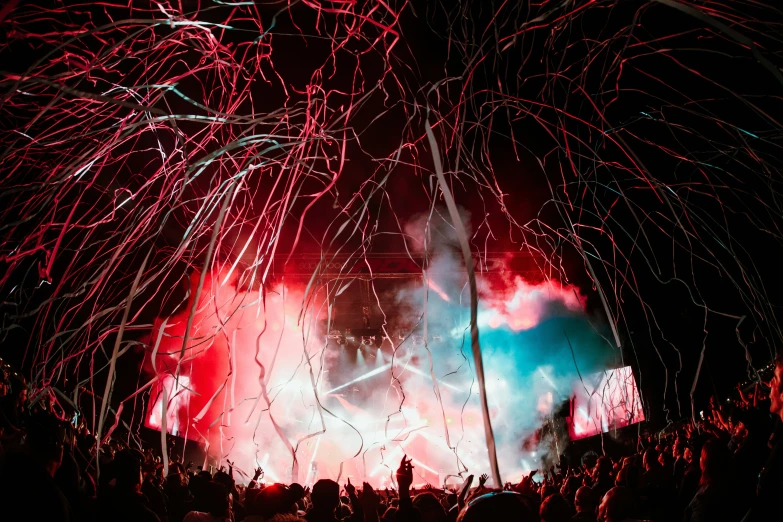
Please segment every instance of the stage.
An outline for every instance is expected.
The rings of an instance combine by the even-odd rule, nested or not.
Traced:
[[[239,270],[223,269],[205,276],[205,299],[198,304],[183,358],[181,350],[192,302],[171,317],[157,321],[150,341],[155,347],[146,365],[154,380],[148,404],[146,426],[180,436],[206,450],[205,466],[233,461],[239,472],[252,475],[251,469],[261,465],[270,480],[311,484],[320,478],[369,480],[381,487],[391,483],[393,473],[403,454],[413,458],[417,483],[459,483],[465,473],[476,473],[489,467],[478,386],[472,364],[464,286],[465,273],[451,257],[430,261],[426,271],[412,258],[378,256],[365,264],[349,266],[349,259],[294,258],[269,286],[252,288]],[[617,370],[616,359],[585,307],[585,300],[576,288],[541,279],[530,282],[521,266],[533,258],[500,254],[483,264],[479,324],[489,410],[503,475],[509,479],[556,462],[570,440],[616,429],[644,419],[631,368]],[[190,282],[195,285],[201,274],[193,273]]]

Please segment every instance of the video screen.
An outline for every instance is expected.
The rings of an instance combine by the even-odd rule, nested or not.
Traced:
[[[576,440],[607,432],[643,421],[645,417],[637,386],[631,367],[626,367],[610,370],[586,376],[582,380],[574,382],[571,403],[571,416],[568,423],[571,439]]]

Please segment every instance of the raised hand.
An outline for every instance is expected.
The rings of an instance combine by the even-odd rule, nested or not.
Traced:
[[[254,476],[253,479],[255,481],[264,476],[264,471],[261,467],[257,467],[255,470]]]
[[[479,488],[484,487],[485,483],[486,483],[489,477],[487,473],[480,475],[479,480]]]
[[[396,473],[396,478],[398,486],[401,492],[404,490],[408,491],[413,481],[413,472],[412,459],[408,459],[406,454],[402,459],[399,467]]]
[[[532,473],[526,477],[523,477],[521,482],[513,489],[519,493],[524,494],[532,494],[535,492],[534,490],[532,478]]]
[[[350,477],[348,477],[348,481],[346,485],[344,485],[344,488],[346,492],[349,496],[354,496],[356,493],[355,486],[351,484],[350,479]]]
[[[362,488],[360,500],[364,514],[364,522],[373,522],[378,521],[378,507],[380,502],[377,494],[370,484],[364,482]]]
[[[433,486],[429,483],[426,483],[423,487],[424,490],[429,491],[433,490]]]

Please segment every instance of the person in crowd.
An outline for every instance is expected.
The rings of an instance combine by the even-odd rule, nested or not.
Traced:
[[[426,491],[415,496],[412,503],[414,508],[418,510],[421,516],[422,522],[445,522],[446,518],[446,512],[435,494],[428,491]]]
[[[596,501],[596,497],[592,489],[583,485],[577,490],[574,502],[576,513],[572,519],[573,521],[580,522],[596,522],[596,509],[597,505]]]
[[[621,487],[614,487],[608,491],[602,500],[598,510],[598,522],[633,522],[638,512],[638,504],[635,496],[632,491],[627,488]]]
[[[671,482],[670,478],[674,478],[674,471],[673,460],[672,455],[669,453],[670,449],[668,446],[658,455],[658,462],[663,471],[662,474],[666,479],[667,482]]]
[[[210,481],[204,485],[203,491],[205,511],[191,511],[184,517],[183,522],[233,522],[232,503],[231,494],[225,486],[225,485],[217,481]]]
[[[13,450],[9,450],[0,460],[0,506],[10,514],[14,514],[18,520],[34,520],[68,522],[72,520],[70,504],[54,479],[62,463],[64,447],[64,426],[55,418],[43,411],[31,416],[26,423],[26,437],[23,445]]]
[[[241,495],[239,493],[233,474],[233,462],[228,462],[228,469],[226,472],[223,467],[214,475],[213,480],[223,485],[226,490],[230,493],[233,500],[232,509],[233,515],[241,520],[245,515],[245,509],[240,500]]]
[[[683,476],[679,486],[677,502],[680,511],[684,511],[687,506],[696,493],[699,488],[699,484],[701,479],[701,471],[699,463],[694,458],[694,454],[693,449],[690,445],[686,445],[683,450],[683,459],[686,464],[685,468],[683,472]]]
[[[772,520],[782,515],[781,501],[783,497],[783,354],[779,353],[774,362],[774,373],[769,385],[769,395],[768,399],[769,411],[775,421],[775,427],[770,437],[768,446],[771,450],[759,475],[756,495],[751,509],[742,522],[759,522],[765,520]]]
[[[305,517],[308,522],[335,522],[339,520],[336,515],[337,508],[340,504],[340,487],[338,483],[328,479],[320,479],[313,486],[311,495],[312,507]]]
[[[281,484],[274,483],[262,489],[253,498],[249,503],[246,496],[246,509],[249,514],[243,519],[246,522],[263,522],[279,514],[297,514],[298,509],[297,502],[305,495],[305,490],[294,483],[291,487]]]
[[[138,452],[128,449],[124,449],[117,452],[111,462],[104,471],[108,479],[108,483],[99,491],[99,520],[103,521],[132,522],[159,522],[160,518],[149,508],[149,500],[141,493],[142,481],[142,466],[143,456]]]
[[[389,506],[385,511],[381,519],[382,522],[395,522],[397,519],[397,508],[393,506]]]
[[[541,522],[568,522],[572,520],[574,513],[571,507],[563,497],[559,493],[551,495],[543,501],[540,507],[539,514]]]
[[[675,440],[675,441],[672,447],[672,455],[673,461],[672,465],[673,477],[673,482],[675,487],[681,485],[687,464],[684,458],[683,451],[684,453],[685,440],[679,435]]]
[[[685,510],[685,522],[703,522],[712,521],[717,522],[738,520],[741,515],[732,482],[732,473],[731,454],[726,446],[719,441],[711,440],[706,443],[702,449],[700,461],[701,477],[699,489]]]
[[[636,490],[639,482],[637,470],[635,466],[631,465],[623,465],[623,467],[617,472],[614,486],[621,486]]]
[[[413,482],[413,472],[412,459],[407,458],[405,454],[396,473],[396,478],[398,486],[397,522],[421,522],[421,515],[413,506],[410,490]]]
[[[600,498],[615,485],[612,475],[613,470],[611,461],[607,456],[602,456],[597,459],[592,475],[593,484],[592,486],[596,496]]]
[[[163,488],[162,466],[148,459],[146,454],[144,454],[145,461],[143,465],[143,480],[141,488],[141,492],[147,499],[149,508],[162,520],[168,520],[168,503]]]
[[[545,501],[549,496],[554,495],[557,491],[556,487],[553,484],[549,483],[548,479],[544,479],[546,480],[544,485],[540,491],[540,502]]]
[[[193,501],[193,497],[188,486],[188,476],[180,463],[172,463],[169,467],[169,473],[164,483],[163,488],[166,500],[169,522],[181,522],[186,514],[191,511],[190,507]]]
[[[642,486],[646,488],[665,488],[669,483],[669,478],[665,470],[658,459],[658,450],[651,448],[645,451],[643,457],[643,466],[644,472],[642,475]]]

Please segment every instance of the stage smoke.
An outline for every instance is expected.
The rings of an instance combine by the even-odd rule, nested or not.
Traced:
[[[152,338],[161,339],[150,365],[150,374],[158,374],[170,400],[163,406],[159,386],[153,395],[148,424],[159,428],[165,410],[168,429],[205,445],[216,464],[228,458],[246,473],[263,462],[282,480],[308,481],[348,475],[363,480],[390,476],[403,453],[417,459],[417,481],[437,484],[466,471],[476,474],[489,470],[468,334],[468,312],[464,292],[466,275],[443,234],[426,270],[426,283],[405,283],[381,301],[395,303],[386,311],[386,332],[411,332],[385,341],[375,354],[375,364],[367,364],[364,345],[327,343],[325,293],[311,296],[312,305],[300,316],[305,288],[280,285],[264,295],[220,283],[225,274],[208,274],[184,355],[180,357],[190,303],[180,314],[157,322]],[[567,400],[580,376],[619,365],[604,338],[609,332],[599,319],[585,314],[585,299],[579,289],[548,280],[530,283],[517,274],[481,275],[479,322],[488,400],[504,478],[515,481],[532,466],[551,465],[569,442],[552,409]]]

